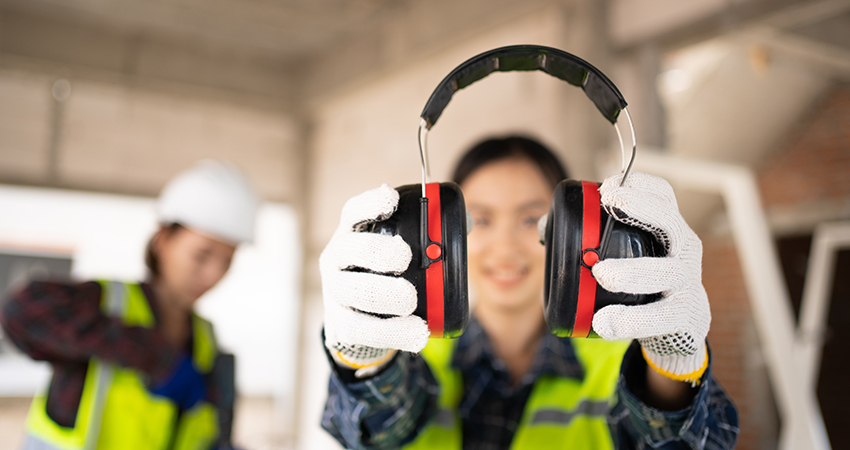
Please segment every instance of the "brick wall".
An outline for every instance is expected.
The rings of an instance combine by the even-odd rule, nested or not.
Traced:
[[[769,216],[777,214],[796,214],[802,227],[796,227],[796,233],[811,234],[813,223],[804,216],[811,216],[811,211],[819,210],[818,218],[850,220],[850,136],[850,86],[840,86],[833,89],[818,102],[810,113],[777,145],[777,149],[758,170],[759,184],[763,201]],[[709,339],[712,344],[716,376],[731,395],[739,409],[741,430],[738,448],[743,450],[775,448],[778,422],[763,360],[760,353],[740,265],[731,235],[704,236],[703,280],[711,302],[713,318]],[[850,427],[840,425],[831,417],[827,417],[827,424],[834,447],[847,439],[843,436]],[[831,410],[822,399],[824,414]],[[830,365],[824,364],[824,370],[832,370]]]
[[[712,323],[708,339],[712,347],[713,366],[714,374],[732,398],[739,410],[741,429],[738,448],[745,449],[757,449],[756,440],[761,433],[752,426],[751,419],[754,415],[751,400],[747,394],[743,362],[744,358],[742,350],[744,322],[751,319],[751,314],[739,263],[734,245],[730,237],[719,236],[704,239],[703,280],[711,303],[712,315]]]
[[[803,206],[807,203],[818,203],[831,200],[846,200],[850,194],[850,86],[841,86],[829,92],[811,114],[802,121],[796,130],[792,130],[784,149],[768,159],[758,175],[763,201],[768,209],[791,206]]]

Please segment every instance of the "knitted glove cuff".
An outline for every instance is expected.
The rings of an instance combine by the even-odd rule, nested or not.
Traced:
[[[699,385],[700,381],[708,366],[709,359],[707,349],[704,344],[700,347],[698,351],[691,355],[675,354],[659,355],[646,348],[652,348],[652,345],[644,345],[643,341],[653,339],[651,338],[646,339],[640,339],[642,353],[648,365],[657,372],[673,380],[690,382],[694,385]]]
[[[335,362],[341,366],[352,369],[357,369],[357,377],[367,376],[370,373],[376,372],[394,356],[396,351],[392,349],[378,348],[357,345],[351,346],[346,346],[338,343],[329,347],[330,353]]]

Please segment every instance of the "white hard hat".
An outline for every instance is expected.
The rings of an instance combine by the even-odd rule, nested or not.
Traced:
[[[178,223],[201,233],[234,244],[251,242],[254,236],[255,220],[259,200],[245,177],[233,164],[211,160],[204,160],[174,177],[164,188],[158,200],[158,219],[161,224]]]

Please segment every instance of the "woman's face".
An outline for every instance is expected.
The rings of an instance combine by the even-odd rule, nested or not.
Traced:
[[[468,267],[470,279],[477,292],[477,307],[513,310],[531,307],[542,307],[544,279],[545,249],[540,243],[537,228],[537,221],[548,212],[552,196],[552,188],[537,167],[527,159],[513,158],[492,162],[476,170],[463,182],[462,189],[467,207],[476,221],[468,239]]]
[[[219,282],[229,269],[235,250],[235,246],[211,238],[184,227],[172,231],[164,230],[160,232],[156,242],[160,276],[158,280],[162,285],[179,303],[182,308],[190,309],[198,298]]]

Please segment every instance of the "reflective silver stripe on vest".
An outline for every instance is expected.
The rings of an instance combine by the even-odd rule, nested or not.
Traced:
[[[114,373],[111,365],[100,362],[97,366],[100,368],[96,378],[96,384],[93,402],[88,423],[90,428],[86,432],[85,441],[82,450],[95,450],[99,436],[99,429],[105,403]],[[122,318],[128,306],[128,296],[126,284],[119,282],[111,282],[107,284],[106,300],[102,310],[111,317]],[[67,450],[65,446],[59,447],[27,432],[21,450]]]
[[[60,447],[55,446],[44,441],[37,437],[27,433],[21,450],[64,450]]]
[[[592,401],[584,400],[575,409],[568,411],[561,409],[540,409],[536,411],[529,424],[529,425],[552,424],[567,425],[576,417],[581,415],[598,416],[608,415],[609,407],[609,401]]]
[[[112,365],[101,361],[99,364],[100,370],[97,379],[96,389],[94,394],[93,405],[88,423],[89,423],[89,430],[87,430],[84,447],[87,450],[95,450],[100,433],[100,427],[107,397],[111,386],[114,373]],[[118,318],[123,318],[128,306],[129,301],[127,287],[124,283],[116,281],[108,282],[107,304],[104,312],[111,317]]]
[[[109,285],[106,308],[105,312],[110,316],[116,318],[122,318],[127,309],[128,299],[127,287],[124,283],[116,281],[111,281]]]
[[[438,409],[433,419],[433,423],[438,426],[446,428],[450,428],[454,426],[456,422],[454,412],[450,410],[446,409]]]

